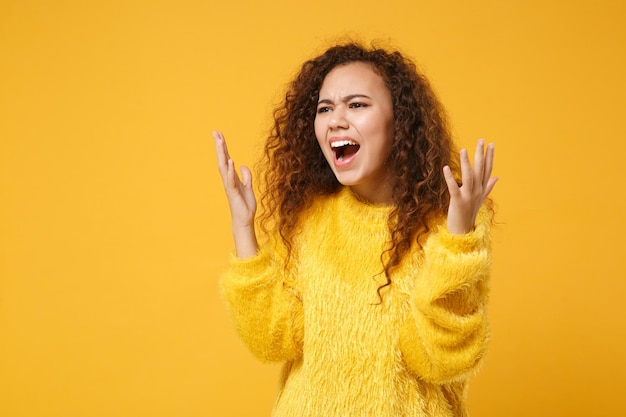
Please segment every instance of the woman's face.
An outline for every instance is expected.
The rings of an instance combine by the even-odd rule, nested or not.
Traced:
[[[393,111],[391,95],[383,80],[368,63],[355,62],[336,67],[328,73],[320,89],[316,116],[314,124],[315,132],[320,148],[339,182],[349,187],[359,196],[374,203],[390,203],[392,186],[389,180],[387,162],[392,147],[393,135]]]

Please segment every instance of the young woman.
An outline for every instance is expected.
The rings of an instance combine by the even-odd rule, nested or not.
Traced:
[[[222,134],[214,132],[219,169],[231,211],[235,250],[222,283],[239,335],[254,354],[264,361],[279,361],[285,364],[274,416],[364,416],[466,416],[465,400],[467,380],[480,364],[488,339],[486,308],[491,257],[490,246],[490,208],[485,203],[497,179],[491,176],[494,146],[478,141],[472,165],[465,150],[460,151],[460,171],[453,158],[454,152],[444,113],[426,79],[402,54],[351,43],[330,48],[320,56],[304,63],[288,90],[283,104],[274,112],[275,125],[265,147],[261,224],[267,238],[260,246],[255,233],[256,202],[250,170],[242,166],[239,178]]]

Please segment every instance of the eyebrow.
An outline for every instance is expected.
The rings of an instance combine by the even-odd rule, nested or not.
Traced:
[[[346,102],[356,98],[365,98],[370,99],[372,98],[368,96],[363,94],[354,94],[343,97],[341,100],[342,102]],[[321,104],[333,104],[332,100],[328,99],[323,99],[318,101],[318,105]]]

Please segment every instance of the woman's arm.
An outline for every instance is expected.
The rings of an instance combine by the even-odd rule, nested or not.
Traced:
[[[491,261],[490,242],[490,220],[485,210],[480,212],[477,225],[472,232],[464,235],[454,235],[442,226],[440,230],[432,234],[424,246],[423,261],[419,268],[411,300],[411,311],[401,331],[399,343],[407,366],[420,377],[433,383],[443,383],[462,379],[478,367],[485,352],[489,333],[486,309]]]
[[[213,134],[215,140],[219,171],[228,201],[231,214],[231,221],[233,234],[237,256],[240,258],[249,258],[255,255],[258,251],[258,243],[256,237],[254,226],[254,221],[257,207],[256,200],[252,186],[252,176],[250,170],[245,166],[241,167],[242,180],[237,174],[234,162],[230,157],[223,134],[215,130]]]
[[[223,277],[221,283],[223,292],[229,304],[233,321],[241,339],[254,355],[264,362],[287,361],[295,359],[302,355],[303,333],[303,312],[302,305],[296,290],[288,277],[281,259],[277,259],[275,252],[267,250],[264,246],[254,257],[243,259],[232,256],[230,268]]]
[[[232,230],[235,244],[236,256],[231,257],[229,269],[223,277],[221,283],[223,292],[229,304],[233,319],[239,334],[243,341],[253,353],[263,361],[283,361],[294,359],[301,355],[303,335],[303,318],[302,305],[292,285],[288,284],[287,273],[284,264],[284,253],[281,255],[277,245],[268,245],[260,251],[255,232],[254,223],[257,205],[252,186],[252,174],[246,166],[241,167],[241,180],[237,174],[234,163],[229,154],[222,132],[213,132],[216,147],[218,166],[229,205],[231,214]]]
[[[481,208],[498,179],[491,176],[494,157],[494,145],[490,144],[485,151],[482,138],[477,145],[472,168],[466,149],[460,153],[462,185],[458,185],[449,167],[444,167],[444,174],[450,195],[450,203],[445,227],[432,234],[425,244],[423,261],[418,270],[416,284],[412,298],[412,311],[402,329],[399,342],[407,365],[422,378],[437,383],[448,382],[464,377],[477,367],[485,352],[488,335],[486,306],[491,259],[490,217],[486,210]]]

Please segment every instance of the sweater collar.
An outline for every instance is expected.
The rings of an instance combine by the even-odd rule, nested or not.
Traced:
[[[349,187],[343,187],[337,195],[337,200],[341,214],[352,216],[365,223],[374,225],[387,224],[389,216],[394,206],[392,205],[382,205],[365,202],[354,194]]]

